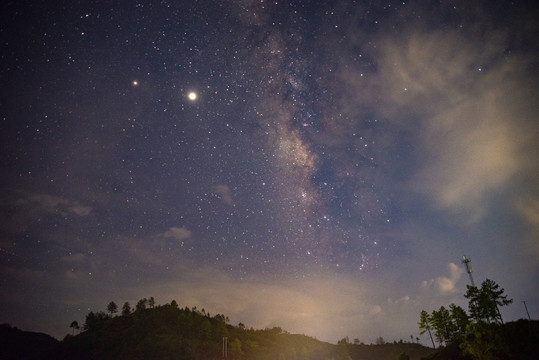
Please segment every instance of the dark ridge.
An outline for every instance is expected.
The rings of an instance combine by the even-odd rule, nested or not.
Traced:
[[[5,360],[17,359],[18,360],[35,359],[39,358],[48,351],[55,347],[59,343],[58,340],[46,334],[19,330],[18,328],[12,327],[8,324],[0,324],[0,357]]]
[[[57,359],[100,360],[117,359],[171,359],[192,360],[215,359],[238,360],[269,360],[273,359],[288,360],[391,360],[399,359],[422,360],[470,360],[474,357],[465,356],[459,343],[452,343],[436,350],[416,343],[401,341],[386,344],[382,338],[374,345],[363,344],[357,339],[352,343],[346,338],[333,345],[305,335],[292,334],[278,327],[260,330],[249,328],[241,323],[236,326],[230,325],[228,317],[220,314],[213,316],[203,310],[180,308],[174,301],[170,304],[147,307],[145,302],[134,311],[126,310],[122,316],[113,316],[117,306],[108,314],[102,312],[88,313],[83,329],[77,335],[68,335],[60,342],[46,334],[21,331],[8,325],[0,325],[1,359],[29,359],[48,360]],[[520,320],[502,325],[488,325],[496,327],[499,339],[490,354],[501,360],[511,359],[532,360],[539,351],[539,321]]]
[[[172,304],[150,307],[139,307],[134,311],[121,316],[111,316],[102,312],[88,314],[84,328],[79,334],[66,336],[58,345],[39,359],[75,359],[82,360],[99,359],[103,360],[114,359],[170,359],[193,360],[219,359],[238,360],[271,360],[275,359],[288,360],[358,360],[363,359],[394,360],[402,351],[409,355],[410,359],[417,360],[434,352],[434,350],[418,344],[406,343],[397,343],[381,345],[357,345],[349,343],[330,344],[305,335],[291,334],[278,327],[260,330],[248,328],[243,324],[231,325],[227,317],[220,314],[213,316],[203,310],[180,308],[173,301]]]

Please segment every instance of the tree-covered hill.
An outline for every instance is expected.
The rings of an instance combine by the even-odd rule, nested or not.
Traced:
[[[353,344],[346,338],[335,344],[326,343],[305,335],[290,334],[278,327],[262,330],[248,329],[242,324],[233,327],[225,315],[219,314],[212,316],[203,309],[179,308],[175,301],[157,307],[152,298],[139,301],[133,311],[128,303],[123,304],[121,315],[116,315],[118,308],[112,301],[105,312],[88,313],[82,330],[75,335],[79,327],[75,321],[71,324],[72,334],[68,335],[60,342],[48,335],[21,331],[4,324],[0,327],[2,359],[36,359],[41,360],[64,359],[170,359],[193,360],[211,359],[250,360],[392,360],[399,359],[420,360],[473,359],[469,354],[465,356],[460,342],[451,342],[437,350],[417,344],[404,342],[394,343],[377,342],[377,345],[366,345],[357,341]],[[471,329],[467,336],[478,336],[478,351],[483,343],[488,349],[490,354],[496,354],[497,359],[535,359],[534,355],[539,353],[539,321],[520,320],[504,324],[483,324],[481,329]],[[496,348],[490,347],[492,343],[497,344]]]
[[[416,344],[405,343],[377,345],[330,344],[304,335],[291,334],[277,327],[262,330],[248,329],[241,323],[237,326],[230,325],[226,316],[219,314],[213,316],[203,310],[179,308],[175,302],[157,307],[145,300],[137,304],[135,311],[131,311],[129,305],[125,305],[121,315],[114,317],[117,307],[109,304],[109,314],[102,312],[88,314],[82,331],[76,335],[68,335],[42,359],[180,359],[184,360],[219,359],[226,358],[232,360],[268,360],[272,359],[291,360],[367,360],[371,359],[386,360],[394,360],[402,351],[409,355],[411,359],[419,359],[432,353],[432,349]]]

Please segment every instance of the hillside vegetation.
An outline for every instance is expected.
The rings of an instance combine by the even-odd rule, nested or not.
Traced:
[[[133,311],[128,303],[124,304],[121,315],[116,315],[119,307],[112,301],[107,308],[107,312],[89,313],[81,330],[75,320],[71,325],[72,333],[59,342],[48,335],[23,331],[2,324],[1,335],[2,359],[36,359],[41,360],[64,359],[133,359],[170,359],[193,360],[212,359],[251,360],[415,360],[528,359],[534,359],[539,350],[539,321],[521,320],[504,324],[484,324],[468,331],[466,336],[449,342],[437,350],[413,343],[385,343],[381,337],[376,345],[366,345],[357,341],[353,344],[346,338],[333,345],[305,335],[290,334],[278,327],[260,330],[248,329],[242,324],[233,327],[226,316],[219,314],[212,316],[204,310],[181,308],[173,301],[169,304],[155,306],[154,300],[141,299]],[[466,355],[462,345],[470,335],[474,338],[476,356]]]
[[[241,323],[237,326],[228,325],[228,318],[220,314],[212,316],[203,310],[179,308],[173,300],[172,304],[151,307],[137,306],[137,310],[118,316],[113,316],[114,310],[109,315],[102,312],[88,314],[83,330],[78,335],[68,335],[52,350],[43,355],[43,359],[178,359],[186,360],[219,359],[225,358],[233,360],[268,360],[272,359],[289,360],[356,360],[364,359],[393,360],[404,351],[414,360],[433,353],[433,349],[417,344],[409,344],[405,343],[377,345],[330,344],[304,335],[291,334],[277,327],[262,330],[248,329]]]

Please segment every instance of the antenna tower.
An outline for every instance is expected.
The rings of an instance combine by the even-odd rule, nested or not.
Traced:
[[[468,273],[471,283],[472,286],[475,287],[475,285],[472,274],[471,261],[471,259],[470,258],[466,258],[465,254],[461,262],[465,265],[467,273]]]

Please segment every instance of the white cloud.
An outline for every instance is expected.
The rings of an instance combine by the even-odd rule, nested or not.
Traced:
[[[382,312],[382,307],[379,305],[375,305],[371,307],[369,311],[369,315],[372,316],[376,315]]]
[[[220,196],[223,201],[227,204],[232,206],[234,204],[233,200],[229,186],[221,184],[215,186],[214,187],[213,191]]]
[[[162,235],[166,238],[172,238],[180,242],[181,242],[190,238],[191,238],[191,231],[184,227],[172,227]]]
[[[463,269],[454,263],[448,263],[449,276],[440,276],[434,279],[426,280],[422,281],[422,287],[428,289],[435,289],[438,295],[450,295],[458,292],[457,286],[456,288],[457,283],[464,273]]]

